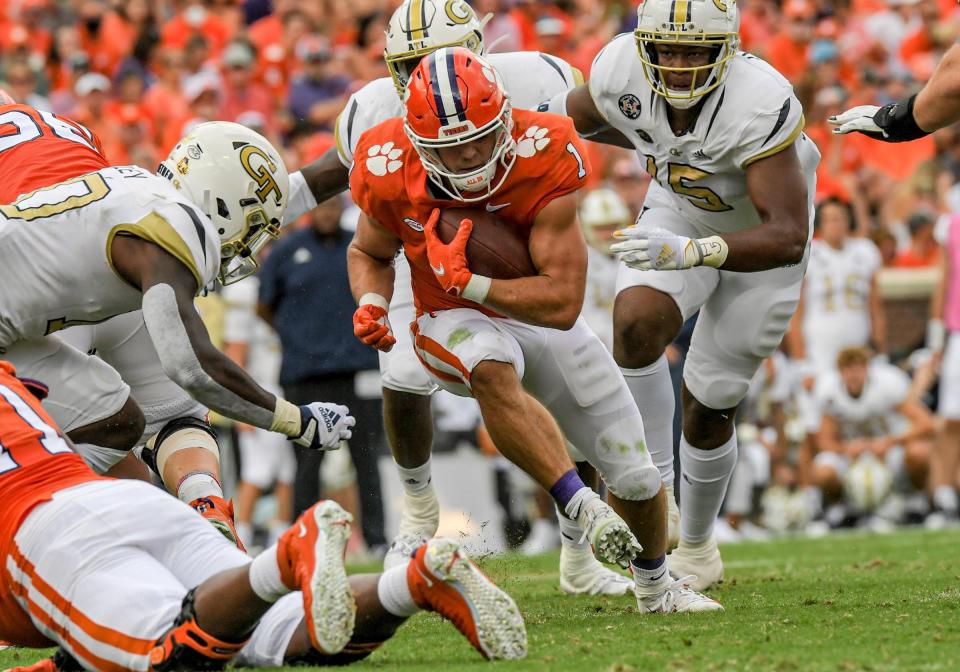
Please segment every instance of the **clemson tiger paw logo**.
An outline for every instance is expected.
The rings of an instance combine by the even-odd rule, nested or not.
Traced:
[[[526,130],[524,134],[517,143],[517,153],[520,157],[529,158],[533,156],[539,151],[545,148],[550,143],[550,138],[546,137],[549,129],[536,126],[531,126]]]
[[[396,171],[402,166],[402,161],[399,159],[402,154],[402,150],[395,147],[393,142],[388,142],[382,145],[374,145],[368,149],[368,157],[366,161],[366,167],[371,173],[377,176],[383,176]]]

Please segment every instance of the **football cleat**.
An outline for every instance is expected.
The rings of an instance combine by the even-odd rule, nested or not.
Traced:
[[[669,553],[679,545],[680,533],[680,514],[674,491],[674,485],[664,485],[667,501],[667,521],[668,525],[667,538],[667,546],[666,551]]]
[[[211,523],[221,534],[242,551],[247,552],[245,547],[236,528],[234,520],[233,502],[214,496],[207,496],[198,498],[190,502],[190,506]]]
[[[697,577],[691,576],[685,576],[667,583],[663,591],[653,595],[637,595],[638,613],[688,613],[718,611],[724,611],[723,607],[715,600],[691,589],[690,582]]]
[[[427,542],[428,538],[419,534],[399,534],[392,542],[384,557],[384,570],[403,565],[408,562],[418,548]]]
[[[585,499],[576,514],[575,519],[584,532],[579,542],[588,540],[592,547],[595,557],[602,562],[610,564],[618,564],[624,569],[628,568],[631,560],[641,552],[642,548],[624,520],[607,504],[594,493],[591,497]]]
[[[723,563],[715,540],[712,536],[708,541],[701,544],[686,544],[681,540],[679,546],[669,555],[667,560],[670,573],[675,579],[686,577],[691,588],[696,591],[703,591],[723,581],[724,575]]]
[[[355,625],[356,603],[349,584],[344,563],[345,547],[350,536],[352,516],[335,502],[328,500],[316,504],[301,515],[294,525],[283,534],[278,543],[278,562],[284,584],[293,590],[302,590],[307,628],[313,647],[322,653],[333,654],[339,653],[351,639]]]
[[[408,565],[407,579],[412,597],[420,608],[440,614],[455,626],[485,658],[496,660],[523,659],[527,653],[527,637],[524,620],[514,600],[485,576],[452,539],[434,539],[420,547]]]
[[[587,550],[581,550],[562,546],[560,553],[560,587],[564,593],[574,595],[625,595],[634,589],[634,579],[611,570],[604,566]]]
[[[194,605],[195,589],[189,591],[183,601],[181,611],[170,630],[157,640],[150,652],[150,672],[173,672],[179,670],[220,670],[241,651],[246,642],[230,642],[221,640],[207,632],[197,623]]]

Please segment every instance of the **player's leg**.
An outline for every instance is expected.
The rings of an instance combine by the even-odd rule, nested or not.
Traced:
[[[621,264],[617,276],[617,295],[614,307],[614,357],[643,418],[648,448],[668,490],[669,548],[675,547],[679,539],[679,515],[673,490],[674,476],[674,449],[673,420],[675,412],[675,396],[665,351],[678,334],[684,322],[697,312],[715,287],[719,276],[716,270],[704,267],[676,272],[647,272],[631,269]],[[643,222],[694,237],[700,236],[691,225],[670,207],[660,205],[650,198],[641,218]]]
[[[351,639],[341,652],[331,655],[317,650],[312,646],[303,617],[302,601],[297,594],[288,595],[277,602],[266,614],[236,661],[250,667],[279,667],[285,665],[333,666],[355,662],[368,656],[390,638],[407,619],[422,610],[435,612],[452,622],[481,654],[490,659],[518,659],[526,655],[526,634],[523,619],[513,600],[481,573],[453,540],[435,539],[416,549],[414,557],[378,575],[352,575],[350,585],[357,602],[356,625]]]
[[[103,474],[127,456],[142,434],[145,421],[142,411],[118,372],[102,360],[68,344],[55,335],[41,339],[19,342],[8,347],[4,355],[17,369],[19,375],[40,380],[49,387],[50,393],[44,402],[44,407],[62,429],[75,443],[79,452],[96,472]]]
[[[453,394],[475,397],[491,438],[502,455],[521,468],[552,495],[559,507],[585,530],[598,560],[628,564],[637,543],[627,526],[599,496],[582,482],[566,450],[566,443],[554,419],[542,404],[524,390],[520,382],[524,374],[524,354],[515,336],[504,325],[508,323],[523,326],[519,322],[489,318],[476,310],[456,309],[420,316],[414,327],[416,352],[422,363],[435,381]],[[529,327],[541,343],[545,340],[543,328]]]
[[[246,569],[250,560],[179,503],[150,485],[132,481],[96,481],[57,492],[51,501],[37,507],[25,520],[14,537],[6,562],[21,606],[27,610],[38,630],[57,643],[87,670],[149,669],[171,653],[193,662],[225,661],[238,651],[258,618],[271,606],[253,595]],[[196,581],[186,583],[169,567],[170,556],[190,554]],[[190,587],[198,585],[193,606],[185,598]],[[225,568],[227,573],[205,582]]]
[[[566,436],[597,468],[607,486],[610,503],[630,526],[643,548],[631,561],[639,610],[643,612],[716,610],[722,608],[715,601],[688,590],[670,578],[666,568],[667,512],[666,493],[658,470],[646,445],[641,415],[610,354],[582,319],[565,332],[547,331],[546,343],[537,353],[537,366],[527,371],[523,384],[550,409]],[[527,355],[530,341],[519,332],[518,337]]]
[[[728,483],[737,461],[737,439],[734,429],[737,407],[746,394],[751,380],[764,359],[772,354],[779,345],[797,304],[807,259],[797,266],[756,273],[721,273],[718,285],[700,312],[685,365],[682,393],[683,425],[680,447],[682,477],[680,491],[681,525],[680,544],[671,557],[671,570],[678,574],[693,574],[699,578],[692,585],[701,590],[723,579],[723,566],[713,534],[713,527],[725,496]]]
[[[383,395],[383,420],[387,438],[398,472],[404,495],[398,532],[383,562],[385,568],[405,563],[411,552],[423,541],[434,536],[439,525],[439,503],[432,482],[430,458],[433,440],[433,421],[431,409],[431,395],[437,388],[419,362],[414,351],[409,325],[415,319],[409,265],[402,253],[395,263],[396,276],[394,294],[391,300],[390,317],[397,342],[389,353],[379,353]]]
[[[93,345],[99,357],[116,369],[130,386],[131,394],[143,410],[147,422],[142,439],[146,444],[141,456],[159,477],[169,492],[192,506],[230,540],[237,544],[238,536],[234,528],[232,504],[224,499],[221,484],[219,447],[215,433],[205,419],[207,410],[171,380],[164,372],[139,310],[109,319],[93,329]]]

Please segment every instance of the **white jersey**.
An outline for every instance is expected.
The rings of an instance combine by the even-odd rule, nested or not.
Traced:
[[[597,108],[611,126],[630,139],[652,178],[649,197],[672,203],[678,212],[706,235],[728,233],[756,226],[762,222],[747,190],[746,169],[751,163],[775,154],[794,144],[808,185],[813,185],[820,154],[813,142],[803,134],[804,120],[802,108],[788,81],[765,61],[741,51],[729,63],[726,81],[708,95],[691,130],[677,137],[669,126],[667,102],[652,89],[645,76],[632,33],[616,37],[597,56],[590,71],[589,90]]]
[[[590,328],[600,339],[607,348],[612,351],[613,343],[613,309],[616,296],[616,281],[619,264],[618,260],[592,247],[588,247],[588,264],[584,302],[581,313]]]
[[[811,246],[810,259],[804,284],[804,306],[802,326],[807,358],[819,372],[835,368],[837,354],[844,348],[868,345],[870,333],[869,299],[873,276],[881,265],[881,258],[875,245],[870,240],[852,238],[847,240],[839,251],[821,240],[814,240]]]
[[[499,71],[513,107],[523,109],[534,109],[559,93],[572,89],[583,81],[581,73],[562,59],[538,52],[487,53],[484,58]],[[403,102],[397,93],[392,79],[388,77],[372,81],[351,96],[336,123],[335,134],[339,158],[348,169],[352,164],[354,150],[361,135],[369,129],[391,118],[403,116],[405,112]]]
[[[815,392],[817,404],[821,413],[830,415],[838,424],[841,439],[872,438],[890,434],[903,424],[903,419],[895,410],[908,398],[911,382],[909,377],[899,369],[889,364],[876,361],[870,364],[866,381],[861,396],[854,398],[848,393],[838,372],[834,371],[823,376],[818,382]]]
[[[168,181],[136,166],[107,168],[27,194],[11,204],[0,207],[0,348],[25,339],[39,338],[71,325],[96,323],[141,308],[142,293],[119,277],[110,260],[110,249],[116,235],[132,235],[159,245],[191,270],[200,288],[210,285],[219,272],[220,241],[209,219],[183,197]]]

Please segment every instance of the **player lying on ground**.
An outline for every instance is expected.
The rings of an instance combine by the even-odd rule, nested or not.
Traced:
[[[581,143],[568,120],[540,112],[513,111],[495,70],[484,59],[462,48],[443,48],[421,59],[407,87],[406,117],[387,121],[362,135],[356,155],[367,158],[353,167],[350,190],[363,212],[349,255],[350,284],[360,305],[355,317],[355,330],[364,342],[381,349],[394,342],[387,311],[394,278],[392,260],[401,245],[410,264],[418,316],[412,327],[417,355],[435,382],[453,393],[477,398],[486,427],[499,450],[550,492],[565,515],[580,522],[600,559],[633,567],[640,611],[719,610],[720,605],[670,580],[665,568],[666,504],[660,478],[645,445],[640,414],[605,347],[578,316],[584,297],[586,247],[576,219],[576,194],[588,172]],[[437,236],[440,209],[465,203],[483,204],[525,241],[535,274],[506,281],[471,273],[465,253],[473,222],[464,220],[449,245]],[[614,508],[626,518],[628,525],[580,480],[565,450],[564,433],[602,474]]]
[[[684,368],[680,497],[681,523],[679,547],[670,555],[671,572],[699,577],[692,587],[702,590],[723,578],[723,566],[712,530],[738,457],[734,425],[737,409],[762,361],[778,347],[798,300],[807,257],[818,150],[803,134],[803,113],[788,81],[763,61],[738,50],[739,11],[735,2],[648,0],[638,7],[638,28],[633,35],[621,35],[607,45],[594,62],[589,82],[551,100],[548,109],[571,116],[578,132],[588,137],[612,127],[628,137],[653,179],[636,226],[624,231],[614,250],[623,254],[614,313],[614,355],[644,416],[651,451],[666,481],[673,481],[673,435],[674,397],[665,352],[687,319],[700,312]]]
[[[291,192],[286,221],[293,221],[322,201],[347,189],[356,146],[363,132],[387,120],[404,114],[402,95],[411,73],[424,56],[443,46],[461,46],[479,54],[483,52],[482,23],[473,10],[464,0],[404,0],[389,20],[384,58],[392,76],[374,80],[352,95],[335,126],[337,146],[315,162],[290,175]],[[385,426],[404,492],[404,503],[398,532],[385,559],[385,567],[404,560],[413,548],[436,533],[440,519],[439,504],[433,487],[430,460],[433,430],[429,396],[438,388],[419,364],[408,329],[395,331],[396,345],[380,351]],[[560,58],[537,52],[490,53],[487,60],[500,73],[514,109],[533,109],[545,100],[582,82],[581,73]],[[622,594],[631,589],[632,581],[598,564],[576,525],[568,525],[559,511],[562,528],[560,565],[561,585],[566,592],[596,594]],[[407,325],[415,318],[409,263],[401,253],[395,262],[396,280],[389,310],[396,324]],[[597,485],[596,471],[586,462],[576,463],[586,482]]]
[[[56,657],[23,669],[48,672],[86,669],[100,671],[217,669],[234,658],[248,665],[281,665],[286,663],[341,664],[365,657],[394,633],[406,618],[424,608],[449,618],[487,658],[520,658],[527,652],[524,622],[511,598],[485,578],[451,540],[436,539],[418,549],[406,565],[382,574],[346,578],[343,555],[351,517],[333,502],[321,502],[305,512],[278,542],[253,561],[180,503],[147,483],[99,478],[77,455],[38,402],[47,392],[42,382],[18,380],[11,364],[0,360],[0,500],[4,501],[0,530],[0,639],[25,647],[61,646]]]
[[[201,125],[180,142],[160,168],[166,180],[137,167],[107,167],[95,135],[71,121],[22,105],[0,106],[0,118],[17,130],[0,156],[5,205],[0,206],[0,236],[5,241],[0,256],[0,300],[8,317],[0,329],[0,347],[25,375],[51,381],[53,392],[46,406],[78,445],[78,450],[97,471],[105,472],[127,454],[144,433],[144,418],[121,375],[136,381],[136,391],[149,405],[153,463],[169,489],[188,501],[198,500],[227,529],[232,523],[220,497],[218,453],[215,440],[202,419],[206,410],[169,381],[168,377],[198,401],[230,417],[279,432],[315,448],[336,448],[354,422],[343,405],[314,403],[299,408],[264,390],[212,345],[192,299],[217,278],[228,283],[255,268],[255,253],[278,232],[288,191],[286,171],[274,148],[262,137],[239,125],[217,122]],[[95,324],[122,315],[109,325],[99,325],[71,338],[83,351],[61,341],[54,333],[71,325]],[[121,372],[85,350],[102,346],[103,353]]]

